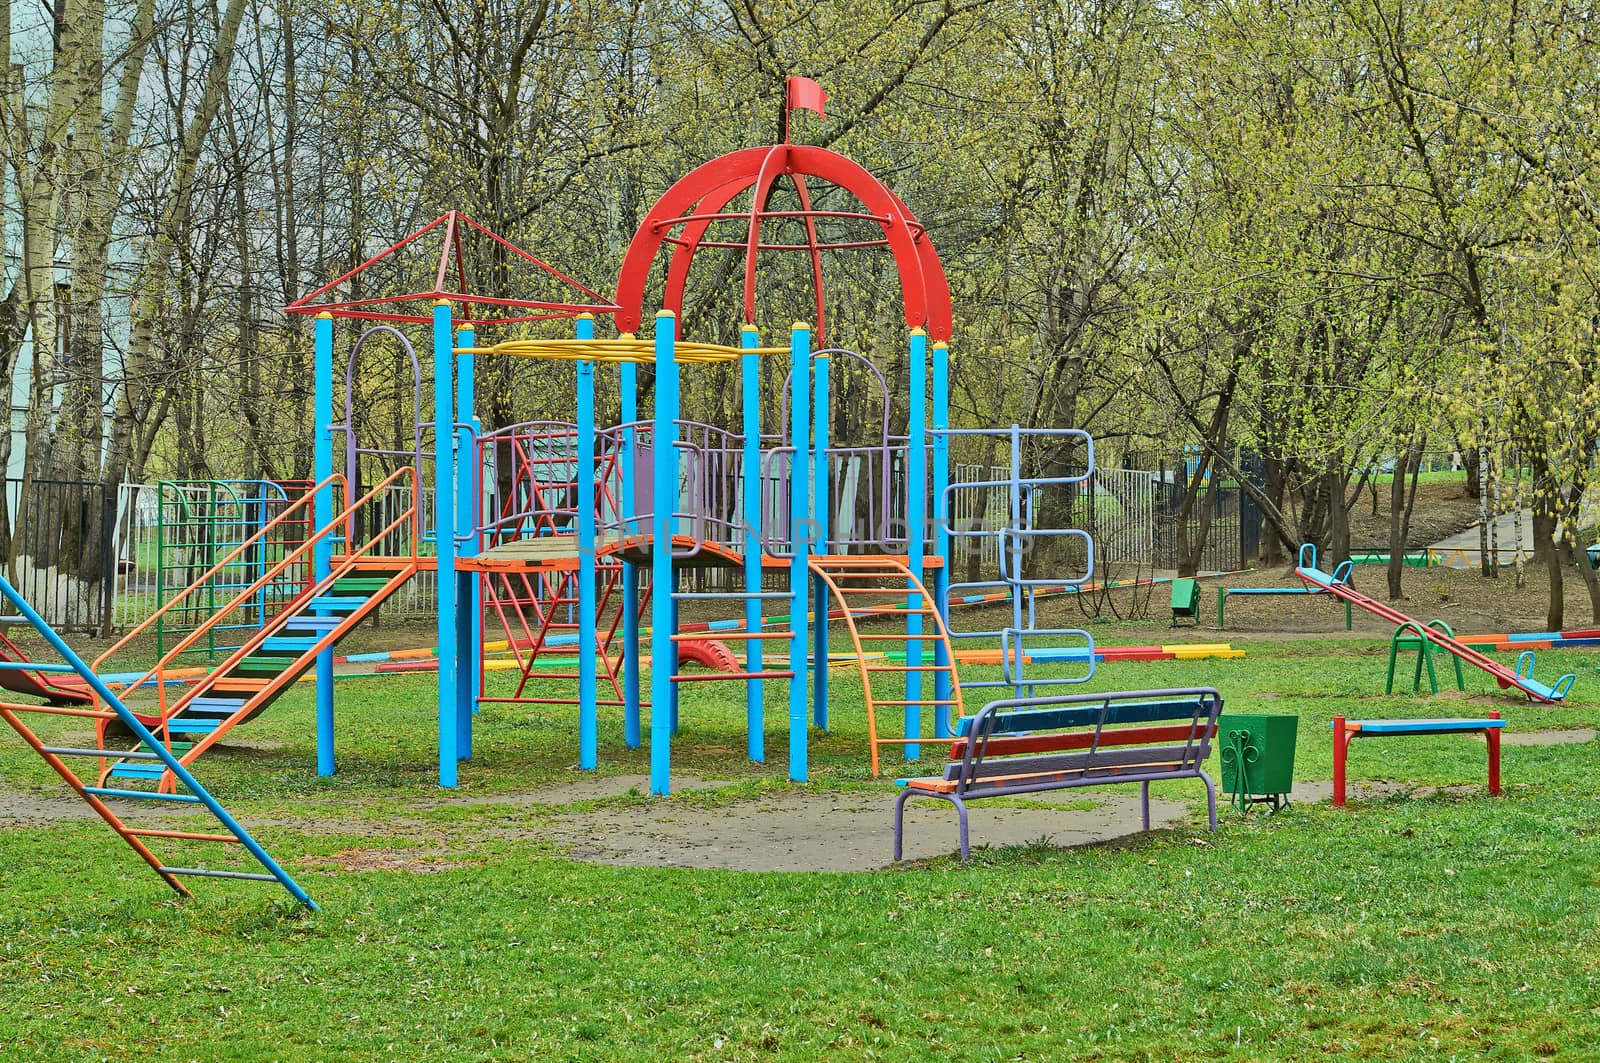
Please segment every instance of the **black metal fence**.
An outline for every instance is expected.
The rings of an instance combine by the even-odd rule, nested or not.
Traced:
[[[61,630],[102,632],[106,626],[116,582],[115,528],[117,516],[117,495],[92,482],[7,479],[0,503],[0,556],[4,561],[4,573],[22,595],[49,623]]]
[[[1179,565],[1180,542],[1186,544],[1191,552],[1204,534],[1198,571],[1231,571],[1239,569],[1260,554],[1263,524],[1259,508],[1246,492],[1235,483],[1210,483],[1200,488],[1200,494],[1185,516],[1182,512],[1189,486],[1180,469],[1176,477],[1169,473],[1155,482],[1154,519],[1154,567],[1176,569]]]

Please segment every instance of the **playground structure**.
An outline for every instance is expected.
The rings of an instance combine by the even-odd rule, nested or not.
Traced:
[[[788,777],[807,779],[809,729],[829,727],[830,630],[843,626],[863,691],[873,772],[890,746],[914,759],[928,740],[950,736],[971,688],[1003,688],[1017,698],[1090,677],[1100,656],[1086,632],[1041,623],[1038,600],[1091,583],[1095,548],[1086,531],[1042,527],[1035,510],[1044,493],[1093,490],[1093,441],[1078,429],[950,428],[951,306],[942,267],[923,226],[894,194],[855,163],[829,150],[786,144],[740,150],[697,168],[671,187],[647,214],[624,258],[614,302],[457,212],[450,212],[286,308],[315,318],[315,480],[228,549],[94,664],[102,670],[144,629],[164,632],[158,663],[129,681],[132,710],[184,767],[314,668],[319,774],[334,772],[333,645],[421,571],[437,572],[440,785],[453,786],[472,751],[473,714],[481,704],[566,705],[575,710],[579,767],[597,767],[601,710],[620,711],[626,744],[641,746],[648,714],[652,793],[667,794],[681,683],[730,680],[743,686],[750,759],[765,761],[766,682],[787,681]],[[887,247],[900,280],[906,333],[907,379],[891,380],[865,355],[824,342],[823,253]],[[476,414],[476,362],[484,357],[573,362],[574,421],[528,420],[486,431]],[[745,258],[740,346],[687,342],[678,333],[691,260],[705,249],[733,249]],[[756,326],[757,257],[764,251],[802,251],[809,261],[816,324],[794,324],[784,346],[762,346]],[[410,367],[409,422],[379,442],[364,424],[356,395],[363,348],[383,343]],[[706,636],[680,620],[682,608],[743,614],[741,627],[716,636],[745,646],[740,671],[684,672],[682,646]],[[719,365],[738,372],[738,424],[709,424],[682,418],[680,378]],[[406,257],[436,239],[440,249],[417,290],[362,299],[337,294],[366,271],[403,270]],[[476,242],[555,295],[507,297],[472,288],[467,247]],[[103,776],[176,792],[178,777],[143,743],[123,752],[106,746]],[[831,439],[831,388],[847,379],[881,414],[862,439]],[[966,442],[1005,450],[1004,477],[953,484],[950,451]],[[970,507],[963,492],[1003,492],[1007,511],[999,529],[956,525],[949,515]],[[565,318],[575,321],[572,337],[479,340],[478,331]],[[951,603],[999,597],[1010,615],[972,630],[951,625]],[[335,319],[365,321],[343,364],[343,420],[336,419]],[[484,690],[486,644],[504,644],[513,661],[511,689]],[[999,678],[961,683],[962,653],[996,654]],[[432,326],[431,410],[424,369],[404,326]],[[1066,475],[1029,475],[1046,446],[1073,455]],[[994,570],[950,573],[953,553],[995,556]],[[1035,551],[1053,544],[1069,574],[1039,572]],[[609,390],[621,415],[615,425],[596,424],[597,399]],[[196,679],[188,653],[213,647],[222,660]],[[667,261],[658,312],[645,307],[660,253]],[[774,390],[760,367],[785,358],[788,377]],[[641,410],[641,364],[651,367],[653,410]],[[613,317],[618,335],[597,339],[596,319]],[[907,411],[903,431],[890,429],[896,397]]]
[[[1041,621],[1041,598],[1094,585],[1095,544],[1084,530],[1046,527],[1038,514],[1043,495],[1094,490],[1094,441],[1080,430],[950,427],[951,299],[928,232],[893,193],[843,155],[788,143],[735,152],[697,168],[665,192],[633,236],[612,301],[453,210],[285,309],[315,317],[314,480],[273,496],[264,488],[232,519],[213,497],[199,517],[191,485],[178,485],[179,526],[205,524],[203,557],[172,555],[192,576],[151,618],[86,666],[3,580],[0,590],[68,663],[0,662],[0,685],[45,705],[0,704],[0,715],[177,891],[183,874],[276,881],[306,905],[311,900],[201,787],[188,768],[233,729],[257,716],[304,674],[315,673],[318,774],[335,772],[334,646],[423,571],[436,574],[439,782],[452,787],[473,748],[474,713],[485,703],[572,708],[580,768],[598,767],[601,710],[616,710],[627,746],[650,745],[650,792],[668,794],[682,682],[739,682],[745,697],[748,758],[765,761],[767,682],[787,683],[787,776],[805,781],[811,728],[829,728],[830,630],[842,624],[862,687],[873,774],[896,745],[911,761],[930,743],[955,744],[966,764],[923,788],[970,798],[1081,785],[1098,772],[1104,724],[1163,723],[1110,734],[1133,749],[1105,759],[1103,780],[1204,779],[1215,825],[1215,791],[1201,770],[1222,700],[1215,691],[1137,692],[1132,713],[1111,719],[1105,695],[1087,715],[1049,688],[1088,680],[1100,660],[1240,655],[1219,645],[1097,648],[1087,632]],[[906,332],[904,381],[890,377],[862,353],[826,343],[822,252],[887,247],[899,276]],[[486,430],[477,415],[476,360],[519,357],[573,365],[574,421],[526,420]],[[699,250],[741,251],[745,262],[740,346],[686,341],[680,334],[687,275]],[[756,323],[757,257],[779,250],[806,254],[815,292],[813,324],[794,323],[783,346],[763,346]],[[411,370],[411,412],[402,439],[379,439],[358,418],[357,373],[365,345],[391,343]],[[392,265],[426,238],[441,241],[428,284],[407,293],[344,299],[335,293],[365,271]],[[226,829],[218,835],[128,827],[105,799],[202,804]],[[971,735],[987,744],[997,707],[1055,709],[1055,715],[1007,720],[993,753],[1087,754],[1088,759],[1028,764],[1030,782],[1006,783],[1017,762],[998,758],[975,793]],[[710,368],[738,379],[737,425],[683,418],[681,378]],[[469,284],[472,240],[559,290],[551,299],[490,294]],[[143,838],[244,845],[266,873],[181,866],[154,857]],[[1414,627],[1419,637],[1540,701],[1560,701],[1573,677],[1548,688],[1532,679],[1531,655],[1510,672],[1436,629]],[[834,439],[830,407],[840,373],[866,383],[882,414],[865,438]],[[95,720],[96,748],[49,747],[22,722],[21,712],[52,712]],[[1325,574],[1301,551],[1303,589],[1390,619],[1415,623],[1349,587],[1347,567]],[[1004,476],[954,483],[951,448],[977,440],[1005,449]],[[159,659],[116,692],[103,679],[114,657],[147,631],[156,634]],[[1006,511],[999,528],[959,524],[963,492],[1002,492]],[[336,420],[335,320],[367,322],[344,359],[343,420]],[[479,331],[571,319],[572,337],[478,339]],[[1004,602],[1003,619],[969,628],[954,623],[953,605]],[[491,645],[511,654],[509,693],[485,691]],[[710,626],[745,649],[742,668],[704,647]],[[423,367],[404,325],[431,329],[431,397]],[[977,731],[963,711],[972,690],[998,690]],[[1039,447],[1071,454],[1062,475],[1035,475]],[[683,607],[734,610],[732,620],[683,622]],[[817,207],[818,184],[851,197],[849,210]],[[995,571],[953,570],[964,554],[993,556]],[[63,758],[98,759],[99,777],[86,783]],[[998,665],[998,678],[962,682],[960,667]],[[667,264],[655,314],[646,307],[663,251]],[[782,358],[788,373],[776,390],[761,365]],[[615,425],[596,423],[606,393],[620,410]],[[870,230],[825,241],[821,230],[835,224]],[[1198,590],[1190,582],[1181,605],[1197,621]],[[51,680],[52,671],[78,675],[84,692]],[[1172,693],[1197,696],[1175,707],[1149,701]],[[113,720],[135,735],[132,748],[108,731]],[[617,336],[597,338],[596,321],[611,316]],[[890,427],[896,398],[907,410],[903,430]],[[1071,571],[1040,572],[1036,551]],[[796,206],[784,210],[776,196],[785,181]],[[194,673],[194,652],[222,660]],[[684,671],[693,656],[716,670]]]
[[[1414,636],[1491,675],[1502,689],[1515,689],[1526,695],[1530,701],[1541,703],[1557,703],[1563,700],[1575,680],[1575,674],[1564,674],[1551,686],[1532,677],[1534,658],[1532,650],[1521,652],[1515,669],[1508,669],[1437,627],[1423,624],[1383,603],[1353,590],[1346,577],[1327,573],[1316,568],[1316,551],[1314,545],[1306,544],[1300,548],[1296,573],[1310,588],[1319,589],[1411,632]]]

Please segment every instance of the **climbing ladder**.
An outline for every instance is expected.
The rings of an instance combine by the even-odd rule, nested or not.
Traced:
[[[810,558],[810,569],[839,604],[841,617],[852,641],[865,698],[872,774],[880,774],[880,749],[885,746],[915,746],[940,736],[919,734],[923,708],[935,709],[935,720],[948,714],[952,726],[963,715],[962,689],[950,647],[949,632],[932,596],[901,557],[866,555],[823,555]],[[879,732],[878,709],[901,709],[906,722],[904,737],[885,737]],[[949,698],[923,696],[924,682],[936,680],[941,672],[948,676]],[[884,651],[895,642],[905,647],[904,661],[896,661]],[[863,604],[867,596],[900,598],[896,602],[878,605]],[[863,620],[882,617],[885,623],[862,630]],[[818,623],[827,614],[818,604]],[[890,630],[888,626],[898,620],[901,630]]]
[[[750,704],[759,704],[760,683],[776,679],[796,681],[795,673],[788,667],[768,668],[765,662],[767,646],[778,642],[787,663],[794,636],[792,629],[759,625],[752,629],[718,632],[716,642],[730,641],[746,643],[745,663],[742,669],[735,660],[730,667],[724,655],[727,648],[711,643],[704,631],[676,631],[669,637],[673,650],[670,666],[674,695],[671,707],[671,728],[674,734],[678,728],[678,684],[693,682],[744,681],[752,688]],[[767,603],[786,603],[792,607],[793,593],[788,590],[763,590],[759,582],[737,590],[693,591],[673,590],[675,626],[678,606],[685,602],[730,603],[743,607],[754,602],[758,612],[764,611]],[[749,719],[748,752],[752,759],[764,758],[764,738],[754,716]],[[720,664],[702,672],[687,673],[680,670],[680,663],[685,658],[708,664],[713,660],[721,660]],[[683,652],[690,644],[697,647],[691,655]],[[675,582],[680,570],[674,569]]]
[[[77,673],[95,694],[96,704],[92,707],[80,703],[30,704],[0,702],[0,716],[177,894],[191,895],[184,878],[201,877],[278,883],[302,904],[316,911],[318,905],[262,848],[79,657],[2,576],[0,594],[53,648],[66,664],[52,665],[14,659],[0,664],[0,668],[27,673]],[[160,793],[87,784],[71,765],[83,758],[102,758],[103,750],[47,741],[22,719],[25,714],[95,720],[101,727],[114,718],[140,738],[141,752],[129,758],[152,762],[173,776],[184,792]],[[204,808],[218,822],[221,831],[195,831],[131,825],[112,806],[111,802],[136,802],[138,807]],[[162,859],[149,846],[157,840],[166,843],[181,842],[242,847],[262,870],[246,871],[232,867],[196,866],[188,859],[176,862]]]
[[[940,603],[946,617],[951,603],[971,591],[1004,591],[1012,614],[1001,628],[953,630],[954,639],[980,640],[985,646],[999,640],[1001,670],[998,679],[967,683],[969,689],[1009,690],[1013,698],[1034,697],[1044,688],[1088,682],[1096,669],[1096,653],[1092,636],[1085,629],[1048,626],[1040,621],[1038,599],[1065,589],[1076,592],[1093,579],[1095,546],[1091,535],[1083,529],[1043,526],[1037,515],[1045,493],[1085,492],[1094,490],[1094,445],[1091,435],[1079,429],[1025,429],[1013,424],[1009,429],[955,429],[942,433],[950,437],[971,437],[1007,443],[1009,455],[1004,478],[951,483],[944,489],[941,522],[956,556],[994,557],[995,571],[979,573],[982,578],[944,581]],[[1079,452],[1082,469],[1058,477],[1026,473],[1025,466],[1043,464],[1044,455],[1062,448]],[[1040,557],[1053,552],[1059,563],[1077,570],[1075,576],[1030,573]],[[952,514],[995,511],[987,526],[953,521]],[[1027,673],[1029,662],[1069,666],[1069,674],[1041,675]]]
[[[616,512],[617,459],[611,435],[600,438],[600,453],[593,468],[579,470],[577,427],[561,422],[533,421],[506,427],[478,437],[478,459],[486,484],[494,485],[493,496],[479,500],[479,555],[525,546],[541,548],[542,556],[523,565],[490,568],[480,576],[483,628],[498,623],[518,674],[510,695],[482,695],[480,703],[579,705],[577,661],[581,652],[595,652],[597,680],[611,695],[597,699],[598,706],[624,706],[621,644],[616,635],[623,619],[621,586],[624,566],[614,558],[596,559],[595,646],[579,647],[579,560],[575,533],[580,479],[593,477],[597,515],[603,524],[606,514]]]
[[[407,467],[391,475],[306,538],[240,591],[234,603],[215,612],[163,655],[157,663],[125,687],[133,696],[153,690],[156,706],[134,709],[150,732],[131,748],[112,750],[108,744],[106,720],[101,720],[97,744],[104,753],[98,785],[120,781],[123,786],[155,783],[158,792],[173,794],[180,780],[162,751],[186,768],[232,728],[257,716],[314,664],[317,656],[337,643],[418,571],[419,529],[415,471]],[[331,554],[336,542],[343,552],[330,558],[328,574],[288,602],[217,666],[171,698],[178,660],[189,648],[209,636],[211,626],[224,624],[235,605],[253,603],[260,588],[294,567],[312,568],[313,553],[324,544]],[[343,486],[343,477],[333,476],[285,511],[278,520],[304,520],[299,508],[310,507],[319,491]],[[207,579],[228,572],[231,554],[185,590],[202,595]],[[161,620],[159,612],[97,659],[97,668],[148,626]],[[393,513],[392,488],[409,485],[409,504]],[[355,531],[365,518],[375,527],[357,547]],[[264,538],[278,534],[271,521],[256,534]],[[235,549],[240,552],[255,548],[254,537]],[[181,596],[168,605],[181,608]]]

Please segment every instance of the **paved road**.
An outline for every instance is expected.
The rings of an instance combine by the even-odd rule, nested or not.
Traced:
[[[1531,510],[1525,509],[1519,513],[1501,515],[1493,520],[1494,554],[1498,563],[1502,565],[1514,564],[1517,555],[1518,527],[1520,521],[1522,554],[1525,562],[1533,560],[1535,543]],[[1445,567],[1464,568],[1481,568],[1479,526],[1475,525],[1468,529],[1431,545],[1431,550],[1442,555]]]

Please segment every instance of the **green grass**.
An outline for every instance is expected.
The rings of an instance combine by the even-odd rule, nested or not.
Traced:
[[[1187,825],[1113,845],[1067,850],[1031,845],[859,874],[779,874],[600,867],[570,861],[528,829],[558,813],[511,803],[436,804],[431,678],[401,675],[339,686],[339,776],[313,777],[310,691],[298,690],[248,728],[259,749],[224,748],[201,762],[199,774],[297,875],[325,910],[304,914],[273,888],[204,882],[181,904],[98,824],[80,821],[0,831],[7,903],[0,913],[0,1041],[5,1059],[324,1059],[328,1058],[645,1059],[1590,1059],[1600,1026],[1597,743],[1505,749],[1506,799],[1485,798],[1482,744],[1457,736],[1356,743],[1350,777],[1463,788],[1238,818],[1207,834],[1197,786],[1171,783],[1160,794],[1191,803]],[[1296,778],[1325,781],[1331,774],[1330,717],[1506,713],[1514,731],[1600,724],[1594,659],[1576,651],[1540,653],[1540,674],[1581,673],[1571,701],[1561,708],[1518,705],[1471,672],[1467,697],[1380,696],[1385,659],[1380,642],[1249,643],[1246,660],[1105,665],[1092,689],[1208,684],[1221,688],[1231,710],[1300,713]],[[697,683],[685,689],[675,769],[724,781],[722,789],[674,798],[686,812],[782,793],[783,684],[770,684],[767,767],[743,762],[743,715],[732,688]],[[462,795],[492,798],[574,778],[575,732],[566,710],[490,706],[478,717],[476,759],[464,767]],[[866,776],[859,687],[844,669],[832,676],[834,734],[812,739],[813,790],[881,793],[887,820],[892,789]],[[66,795],[49,771],[17,741],[0,741],[0,814],[9,795]],[[602,724],[602,773],[640,773],[647,754],[624,749],[618,722]],[[415,855],[426,870],[344,870],[341,855],[374,850]],[[1160,641],[1155,625],[1107,628],[1107,641]],[[605,802],[623,815],[646,799],[626,795]]]

